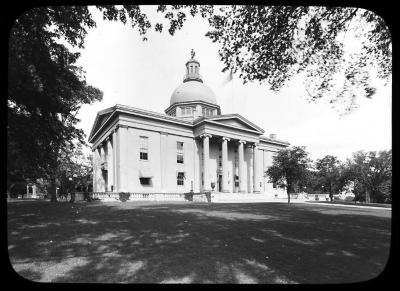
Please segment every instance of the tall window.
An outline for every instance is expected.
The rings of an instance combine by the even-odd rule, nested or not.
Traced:
[[[222,167],[222,156],[219,156],[218,161],[219,167]]]
[[[177,175],[177,185],[184,185],[184,179],[185,177],[184,172],[178,172]]]
[[[148,160],[148,137],[140,136],[140,160]]]
[[[177,163],[182,163],[182,164],[184,163],[183,148],[183,142],[177,142]]]

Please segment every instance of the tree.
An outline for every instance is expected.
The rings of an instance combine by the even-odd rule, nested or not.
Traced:
[[[339,190],[340,184],[340,164],[339,160],[334,156],[328,155],[323,158],[317,160],[316,165],[316,169],[318,170],[318,174],[321,179],[321,183],[329,190],[329,196],[331,201],[333,201],[333,192]]]
[[[244,82],[251,81],[257,81],[269,84],[272,90],[278,90],[290,81],[292,77],[301,73],[305,73],[305,82],[310,102],[322,98],[328,99],[330,103],[344,102],[346,111],[351,111],[357,106],[356,101],[358,95],[370,98],[375,94],[375,88],[371,86],[371,72],[375,73],[381,78],[388,81],[391,74],[391,38],[389,30],[382,18],[370,11],[359,8],[329,7],[261,6],[234,6],[224,7],[219,15],[214,15],[210,20],[210,25],[215,29],[206,34],[215,42],[219,42],[223,46],[219,51],[221,59],[225,65],[224,70],[231,69],[235,72],[239,70],[240,76]],[[347,54],[345,44],[346,36],[359,38],[362,47],[351,54]]]
[[[58,157],[65,151],[66,144],[72,146],[72,140],[76,139],[84,144],[84,134],[82,130],[75,127],[78,121],[76,115],[82,104],[88,104],[102,99],[102,94],[99,90],[88,85],[85,80],[82,70],[74,65],[80,53],[71,53],[65,45],[61,44],[57,39],[64,38],[69,44],[82,47],[85,33],[84,25],[93,27],[94,23],[90,18],[86,7],[60,7],[35,8],[24,13],[16,20],[10,32],[9,44],[8,85],[8,115],[7,134],[8,144],[7,171],[9,184],[19,181],[34,180],[38,178],[44,178],[49,180],[52,188],[50,192],[52,201],[56,201],[55,191],[57,166]]]
[[[83,152],[83,146],[78,143],[77,146],[72,148],[68,146],[66,148],[67,154],[63,154],[59,157],[58,162],[57,175],[57,179],[59,187],[59,193],[65,195],[71,192],[71,198],[70,202],[74,202],[75,198],[74,194],[77,190],[87,192],[90,187],[92,183],[92,173],[93,169],[92,165],[91,156],[85,156]]]
[[[391,202],[392,166],[392,156],[391,149],[387,151],[379,151],[378,153],[374,151],[367,152],[361,151],[354,153],[352,159],[348,160],[347,164],[348,166],[349,176],[355,183],[355,191],[356,199],[361,200],[365,200],[367,202],[375,202],[380,203],[387,202]]]
[[[273,157],[273,164],[266,172],[270,179],[270,182],[286,186],[287,190],[288,199],[288,203],[290,203],[290,194],[293,190],[293,186],[297,183],[301,184],[305,184],[310,161],[308,157],[308,153],[305,151],[305,147],[294,147],[281,150]]]

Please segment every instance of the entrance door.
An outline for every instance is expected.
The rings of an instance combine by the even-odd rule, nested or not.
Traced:
[[[222,192],[222,175],[218,175],[218,192]]]

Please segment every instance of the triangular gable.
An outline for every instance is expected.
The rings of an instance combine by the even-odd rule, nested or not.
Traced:
[[[256,131],[260,132],[264,132],[264,130],[257,126],[252,123],[243,117],[237,114],[233,115],[225,116],[219,116],[208,118],[206,119],[213,122],[221,124],[235,127],[243,129]]]
[[[92,137],[94,133],[95,134],[100,127],[105,123],[114,110],[114,107],[110,107],[112,108],[108,108],[99,112],[98,113],[96,117],[95,121],[89,136],[89,141]]]
[[[248,129],[253,129],[241,121],[237,119],[233,119],[233,118],[231,119],[217,120],[218,124],[219,123],[225,124],[238,127],[244,127]]]

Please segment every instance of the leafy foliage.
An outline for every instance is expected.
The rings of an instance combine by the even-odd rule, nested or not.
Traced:
[[[295,76],[304,72],[305,82],[309,102],[323,98],[333,104],[344,104],[345,113],[353,111],[357,106],[358,95],[370,98],[375,94],[376,90],[371,83],[371,73],[375,74],[388,82],[392,68],[391,62],[392,54],[390,32],[383,19],[371,11],[358,8],[311,6],[270,6],[236,5],[216,7],[205,5],[159,5],[157,9],[169,22],[168,32],[172,35],[183,26],[187,15],[194,16],[198,14],[207,19],[212,29],[206,34],[213,42],[218,42],[221,46],[219,52],[220,58],[224,65],[223,71],[231,69],[234,73],[238,72],[243,82],[256,81],[267,84],[273,90],[278,91]],[[349,53],[345,46],[346,36],[355,37],[361,42],[360,48]],[[143,32],[152,26],[146,18],[145,22],[138,21]],[[163,23],[155,23],[155,31],[163,32]]]
[[[85,27],[94,27],[95,25],[86,7],[79,6],[63,7],[49,7],[33,8],[26,12],[16,20],[10,32],[8,62],[8,118],[7,131],[8,147],[7,166],[8,182],[32,180],[43,178],[51,180],[54,187],[58,159],[62,153],[66,153],[66,146],[73,147],[73,140],[85,143],[83,130],[76,128],[77,121],[76,115],[82,104],[88,104],[102,99],[102,92],[86,83],[83,72],[80,67],[74,66],[80,53],[72,53],[61,41],[65,42],[72,46],[83,47],[83,43],[86,32]]]
[[[357,93],[369,98],[375,93],[375,89],[371,85],[370,70],[375,71],[379,76],[387,81],[391,73],[391,40],[390,33],[382,18],[372,12],[358,8],[328,7],[240,6],[223,7],[220,15],[214,15],[209,22],[214,29],[206,34],[215,42],[219,42],[222,46],[219,52],[221,59],[225,65],[224,70],[231,69],[235,72],[239,71],[244,83],[251,81],[258,81],[262,83],[268,83],[272,90],[278,90],[290,81],[292,77],[304,72],[306,77],[305,81],[310,100],[316,100],[322,98],[330,98],[331,104],[340,101],[344,101],[346,110],[351,111],[356,105]],[[345,54],[345,35],[350,31],[361,40],[362,44],[361,48],[349,56]],[[338,87],[337,80],[341,82]]]
[[[62,153],[58,159],[57,176],[57,180],[59,187],[59,193],[63,194],[70,193],[76,191],[84,191],[92,187],[93,177],[92,171],[93,169],[92,160],[92,156],[85,156],[82,145],[78,144],[76,147],[72,148],[66,145],[65,149],[66,153]]]
[[[316,161],[316,168],[318,171],[318,175],[320,178],[320,183],[328,190],[331,201],[333,200],[333,193],[338,191],[341,185],[340,180],[340,164],[339,160],[334,156],[328,155],[323,158]]]
[[[357,200],[365,200],[366,195],[368,194],[372,202],[376,202],[380,203],[385,202],[391,202],[392,178],[392,153],[390,149],[389,151],[383,151],[377,152],[373,151],[367,152],[361,151],[354,153],[352,159],[347,161],[348,173],[348,179],[355,181],[355,192]]]
[[[294,184],[305,184],[307,176],[307,171],[310,165],[310,160],[308,157],[308,153],[306,152],[304,147],[293,147],[279,151],[276,156],[273,157],[273,165],[265,172],[269,177],[271,182],[280,185],[287,187],[288,201],[290,203],[290,194],[293,190]]]

